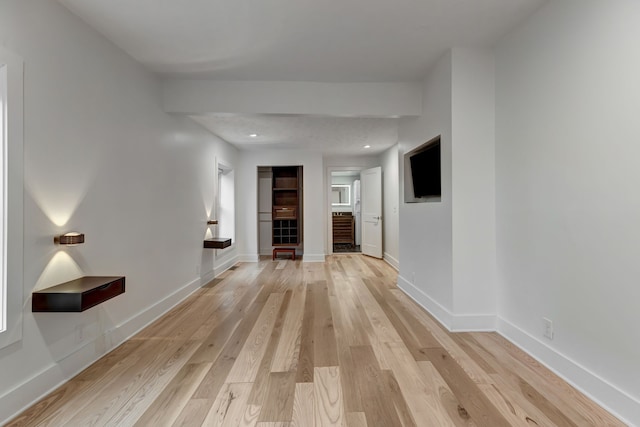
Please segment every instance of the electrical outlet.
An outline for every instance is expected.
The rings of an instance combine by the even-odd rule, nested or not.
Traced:
[[[553,326],[553,322],[547,318],[543,318],[544,330],[544,336],[550,340],[552,340],[554,335]]]

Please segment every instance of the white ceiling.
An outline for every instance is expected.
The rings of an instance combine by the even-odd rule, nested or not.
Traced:
[[[299,148],[318,151],[330,155],[336,153],[343,155],[371,155],[380,153],[397,141],[397,119],[389,118],[354,118],[317,116],[209,114],[205,116],[192,116],[192,118],[226,141],[232,141],[246,149],[275,148]],[[258,134],[252,138],[250,134]]]
[[[171,76],[228,80],[340,82],[406,82],[422,80],[438,58],[450,47],[489,47],[547,0],[259,0],[58,0],[64,5],[152,71]],[[252,132],[250,126],[266,125],[267,120],[275,120],[270,127],[273,132],[286,132],[278,123],[286,122],[299,130],[266,136],[270,144],[277,142],[283,146],[314,141],[336,149],[370,141],[372,145],[388,135],[388,119],[353,120],[353,130],[347,131],[349,121],[337,120],[334,129],[330,118],[289,118],[278,116],[224,117],[214,116],[199,121],[230,142],[243,147],[242,136]],[[359,142],[341,139],[356,136]]]

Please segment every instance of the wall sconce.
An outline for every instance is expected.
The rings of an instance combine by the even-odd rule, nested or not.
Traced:
[[[217,225],[218,223],[218,221],[216,220],[208,220],[207,223],[207,225]]]
[[[84,234],[76,232],[70,232],[65,234],[54,237],[54,243],[61,245],[75,245],[84,243],[85,238]]]

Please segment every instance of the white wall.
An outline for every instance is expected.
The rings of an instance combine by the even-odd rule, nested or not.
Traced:
[[[399,255],[399,215],[400,193],[399,162],[398,145],[396,144],[380,155],[380,163],[382,167],[383,183],[383,237],[384,259],[395,268],[399,269],[400,258]]]
[[[452,59],[450,51],[437,63],[425,80],[423,86],[423,111],[421,117],[401,119],[399,130],[399,152],[400,156],[436,136],[441,135],[442,179],[442,194],[441,201],[436,203],[400,203],[399,230],[399,254],[401,261],[398,281],[400,286],[438,318],[444,321],[453,308],[452,273],[452,183],[451,179],[452,131]],[[403,167],[400,171],[400,177],[405,173]]]
[[[237,231],[241,259],[248,261],[254,261],[258,259],[258,233],[257,200],[258,166],[303,166],[303,233],[304,261],[324,261],[325,251],[325,244],[324,231],[326,226],[325,207],[324,201],[325,189],[323,167],[321,154],[314,152],[299,150],[256,150],[241,152],[239,173],[236,177],[239,194],[237,195],[238,211],[238,226]]]
[[[402,119],[399,133],[400,173],[403,185],[411,180],[410,173],[404,162],[404,154],[441,134],[441,198],[422,203],[405,203],[402,196],[400,207],[400,251],[401,259],[399,285],[451,330],[496,330],[497,296],[495,280],[495,168],[494,155],[495,125],[493,52],[485,50],[455,48],[444,55],[425,80],[423,98],[423,114],[418,119]]]
[[[215,160],[221,157],[235,166],[237,151],[186,119],[169,116],[162,110],[159,81],[57,3],[49,0],[11,1],[0,2],[0,43],[25,59],[24,162],[25,185],[24,282],[24,313],[23,340],[0,351],[0,423],[85,366],[200,286],[199,265],[206,277],[214,267],[213,254],[202,249],[207,217],[213,205],[216,180]],[[127,293],[82,313],[31,313],[31,291],[85,275],[126,275]],[[52,236],[74,230],[86,233],[86,244],[70,248],[55,247]],[[76,338],[80,327],[84,339]]]
[[[495,329],[495,318],[497,307],[497,297],[495,279],[496,258],[495,233],[495,121],[494,54],[489,50],[455,48],[452,52],[452,199],[453,302],[453,310],[456,316],[465,316],[465,328]],[[473,327],[471,321],[477,323]]]
[[[496,69],[497,140],[496,144],[497,220],[497,256],[499,269],[501,328],[505,334],[627,420],[640,425],[640,368],[639,309],[640,199],[639,184],[640,132],[640,57],[637,52],[640,41],[640,3],[632,0],[575,0],[549,3],[526,24],[504,40],[497,50]],[[543,338],[542,317],[553,320],[556,335],[552,341]]]

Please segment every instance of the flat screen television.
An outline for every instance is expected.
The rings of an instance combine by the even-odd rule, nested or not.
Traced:
[[[440,138],[438,137],[430,142],[409,156],[414,197],[418,199],[441,196],[441,159]]]

